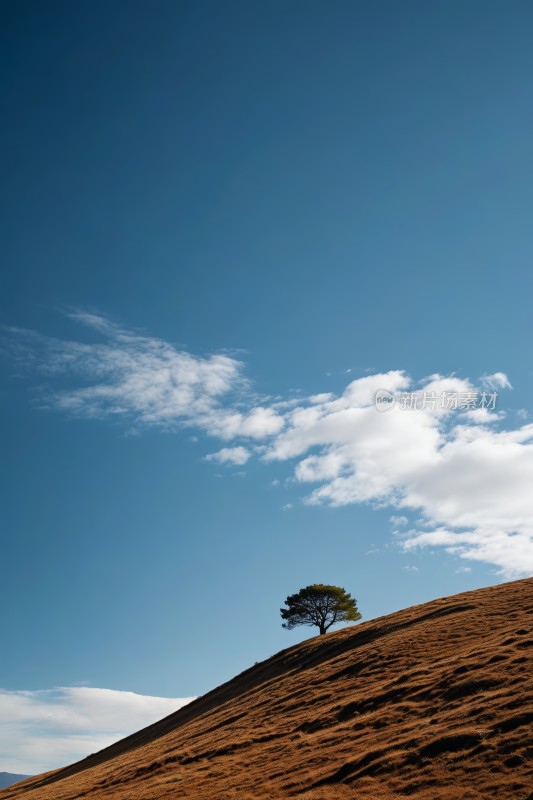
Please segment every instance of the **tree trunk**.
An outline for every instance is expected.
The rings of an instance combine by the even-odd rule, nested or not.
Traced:
[[[320,636],[326,633],[326,629],[325,624],[321,624],[319,627]]]

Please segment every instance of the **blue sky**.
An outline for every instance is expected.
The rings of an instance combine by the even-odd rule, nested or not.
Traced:
[[[3,751],[0,770],[31,772],[60,765],[147,722],[156,717],[313,631],[283,631],[278,609],[286,596],[312,581],[343,585],[357,598],[364,620],[420,602],[533,572],[531,403],[532,187],[531,5],[525,2],[227,2],[93,2],[4,3],[2,10],[2,274],[0,309],[2,328],[2,663],[0,669]],[[497,408],[402,409],[416,390],[442,396],[497,393]],[[394,394],[396,407],[381,414],[373,406],[379,388]],[[114,704],[126,712],[93,717],[88,710]]]

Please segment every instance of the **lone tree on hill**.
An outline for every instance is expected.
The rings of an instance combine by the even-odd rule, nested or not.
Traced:
[[[359,620],[361,616],[357,609],[356,600],[343,588],[335,586],[320,584],[312,584],[302,589],[297,593],[288,597],[285,602],[286,608],[279,609],[281,616],[285,621],[282,626],[288,630],[300,625],[318,626],[320,634],[324,634],[334,624],[338,622]]]

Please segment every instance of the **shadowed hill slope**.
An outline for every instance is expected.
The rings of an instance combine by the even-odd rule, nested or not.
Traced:
[[[74,765],[34,778],[0,792],[0,800],[72,800],[85,797],[94,800],[159,800],[189,798],[196,800],[279,800],[291,797],[313,800],[348,798],[355,800],[396,800],[407,797],[428,800],[533,800],[533,677],[532,650],[533,578],[441,599],[319,637],[287,649],[252,668],[157,723]]]

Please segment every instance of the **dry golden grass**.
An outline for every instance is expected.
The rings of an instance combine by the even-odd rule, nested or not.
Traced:
[[[391,800],[409,797],[425,800],[533,800],[533,751],[532,646],[533,578],[442,599],[306,641],[255,666],[158,723],[75,765],[0,791],[0,800],[74,800],[81,797],[93,800],[280,800],[291,797],[313,800]]]

